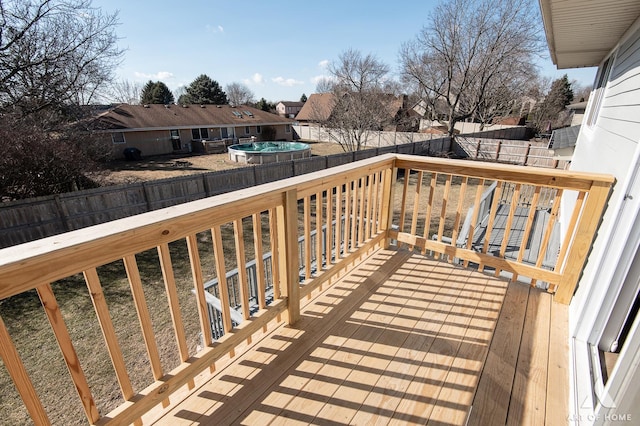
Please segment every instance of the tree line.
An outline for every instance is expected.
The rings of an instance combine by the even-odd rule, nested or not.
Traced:
[[[100,179],[99,164],[109,158],[110,146],[101,144],[92,135],[87,118],[96,114],[95,105],[107,99],[130,103],[250,104],[268,111],[276,106],[262,98],[256,102],[253,93],[241,83],[231,83],[224,88],[204,73],[174,94],[160,81],[149,81],[143,86],[115,79],[115,71],[125,52],[117,46],[118,14],[104,13],[89,0],[0,0],[0,139],[4,153],[0,158],[0,199],[9,200],[61,192],[98,185]],[[558,114],[579,89],[565,78],[552,83],[539,77],[534,63],[544,49],[543,33],[535,4],[527,0],[442,0],[425,19],[425,25],[417,35],[399,48],[397,74],[373,54],[365,54],[355,49],[345,50],[329,67],[329,77],[318,84],[317,91],[331,98],[331,115],[318,115],[317,121],[328,128],[337,129],[334,136],[346,150],[359,150],[370,132],[393,126],[415,127],[417,122],[409,107],[396,114],[388,106],[400,99],[405,106],[421,105],[425,116],[435,123],[447,122],[445,132],[454,136],[456,122],[467,120],[488,124],[500,118],[526,111],[523,100],[532,99],[535,106],[526,109],[527,118],[540,132],[560,125]]]

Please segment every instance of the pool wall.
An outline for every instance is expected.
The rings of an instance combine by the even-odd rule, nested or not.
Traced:
[[[307,158],[311,156],[311,150],[308,144],[296,142],[258,142],[254,143],[250,143],[231,145],[228,149],[230,160],[240,163],[255,164],[266,164],[303,158]]]

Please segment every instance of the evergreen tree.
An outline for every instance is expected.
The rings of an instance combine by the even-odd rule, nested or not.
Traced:
[[[307,101],[307,97],[306,94],[303,93],[300,99],[300,102],[305,102]]]
[[[533,112],[533,124],[537,130],[545,133],[557,128],[567,125],[567,115],[564,108],[573,101],[573,90],[566,74],[561,78],[553,81],[550,90],[541,102],[537,104]]]
[[[142,90],[140,103],[144,105],[147,104],[170,104],[174,103],[174,97],[172,93],[169,89],[164,83],[160,81],[156,82],[149,80],[145,85]]]
[[[227,96],[217,81],[213,80],[205,74],[202,74],[195,79],[186,89],[186,93],[179,98],[179,103],[184,104],[204,104],[223,105],[228,104]]]
[[[265,98],[261,98],[256,104],[256,108],[260,109],[264,111],[269,112],[274,109],[275,109],[275,107],[272,103],[268,102]]]

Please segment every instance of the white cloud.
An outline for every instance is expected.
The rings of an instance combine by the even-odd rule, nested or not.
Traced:
[[[303,81],[299,81],[292,78],[284,79],[286,78],[281,77],[277,77],[272,79],[272,81],[279,85],[287,87],[292,87],[298,85],[303,85],[304,83]]]
[[[319,62],[318,65],[321,69],[325,69],[327,68],[329,64],[329,60],[326,60],[326,59]]]
[[[134,72],[135,77],[138,79],[143,79],[158,80],[162,81],[172,79],[174,76],[174,74],[170,72],[166,71],[161,71],[154,74],[150,74],[139,72]]]
[[[224,27],[220,25],[214,26],[207,24],[205,27],[207,32],[214,33],[224,33]]]
[[[249,79],[244,79],[243,81],[244,83],[249,85],[254,84],[263,84],[264,82],[264,78],[260,73],[256,73]]]

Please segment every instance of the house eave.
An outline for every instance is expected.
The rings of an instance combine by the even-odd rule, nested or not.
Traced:
[[[598,66],[632,28],[637,27],[640,15],[640,2],[633,0],[594,0],[587,2],[579,0],[539,0],[541,14],[550,55],[552,62],[560,69]]]

